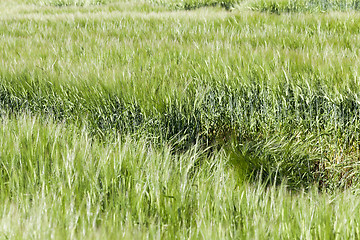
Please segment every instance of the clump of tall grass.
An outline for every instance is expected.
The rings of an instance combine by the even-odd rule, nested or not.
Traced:
[[[219,7],[227,9],[225,10],[229,10],[232,8],[242,0],[235,0],[184,0],[180,1],[166,0],[162,0],[158,1],[154,1],[155,4],[165,5],[171,9],[181,10],[182,9],[187,10],[191,10],[204,7]]]
[[[315,135],[308,135],[299,133],[294,135],[288,136],[284,134],[271,136],[267,139],[256,139],[252,141],[236,143],[232,143],[231,147],[227,148],[229,153],[232,165],[241,172],[245,173],[255,179],[260,178],[261,182],[269,184],[280,184],[285,182],[290,189],[308,188],[319,182],[319,172],[324,170],[315,168],[322,158],[321,148],[318,145],[319,138]]]

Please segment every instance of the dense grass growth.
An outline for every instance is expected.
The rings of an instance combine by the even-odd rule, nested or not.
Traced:
[[[18,1],[0,1],[0,111],[1,123],[0,164],[1,238],[98,238],[114,238],[121,234],[125,238],[247,238],[251,239],[282,238],[334,238],[338,235],[344,238],[359,238],[359,228],[357,192],[359,185],[359,138],[360,116],[359,87],[359,16],[355,1],[117,1]]]
[[[13,119],[3,118],[0,126],[1,146],[1,165],[0,200],[1,238],[7,239],[28,238],[44,239],[83,238],[150,238],[155,239],[172,238],[211,239],[238,238],[260,239],[269,238],[330,238],[337,235],[347,238],[359,238],[359,215],[353,213],[358,211],[359,203],[357,195],[348,191],[331,194],[322,194],[314,189],[307,192],[290,193],[283,186],[267,188],[260,183],[251,185],[240,181],[242,177],[227,164],[228,160],[224,151],[217,152],[208,158],[196,145],[182,154],[172,154],[168,145],[159,150],[146,139],[136,140],[129,138],[123,140],[117,139],[110,144],[104,145],[92,139],[85,130],[70,125],[64,126],[23,115]],[[202,166],[195,167],[200,160]]]
[[[254,166],[250,168],[258,173],[262,168],[266,174],[280,173],[279,179],[288,178],[289,184],[307,186],[310,181],[320,181],[327,185],[342,182],[325,174],[324,161],[328,164],[340,163],[347,172],[357,165],[356,160],[358,149],[359,108],[357,103],[350,94],[341,101],[331,102],[319,93],[299,95],[287,95],[283,92],[278,95],[273,95],[266,91],[261,93],[257,87],[244,86],[236,90],[227,89],[207,91],[200,101],[198,96],[194,99],[186,99],[181,102],[170,103],[161,110],[147,112],[137,102],[126,102],[118,96],[107,94],[105,90],[93,89],[68,89],[64,87],[56,93],[52,85],[36,82],[16,92],[13,87],[3,88],[0,96],[1,104],[6,111],[18,112],[24,110],[46,116],[50,116],[61,122],[75,123],[80,126],[85,124],[93,137],[100,137],[105,139],[114,133],[129,134],[136,136],[146,135],[155,137],[157,143],[168,142],[173,142],[175,150],[186,150],[197,142],[204,147],[225,146],[231,152],[238,153]],[[352,182],[348,175],[344,183]],[[321,179],[315,177],[316,173],[321,175]]]
[[[282,13],[299,12],[310,12],[314,13],[314,12],[339,11],[343,11],[360,10],[360,1],[356,0],[297,0],[293,1],[283,0],[278,1],[278,0],[273,1],[271,0],[261,0],[259,1],[254,1],[253,5],[252,5],[254,9],[262,11],[274,13],[278,14]]]
[[[357,168],[359,108],[358,97],[358,58],[356,52],[359,35],[356,29],[359,16],[353,13],[318,15],[291,15],[281,16],[252,13],[229,13],[218,9],[194,11],[192,20],[188,18],[188,13],[169,13],[163,12],[153,15],[119,12],[109,12],[109,6],[100,6],[97,13],[81,11],[87,7],[71,8],[66,10],[44,7],[48,14],[27,9],[25,15],[19,6],[19,14],[5,14],[2,20],[2,51],[0,99],[3,110],[12,112],[27,111],[70,123],[87,125],[91,134],[102,137],[116,133],[141,135],[146,134],[165,141],[176,142],[176,149],[185,150],[197,142],[206,148],[214,146],[241,149],[245,146],[253,146],[256,158],[251,154],[251,159],[280,159],[269,161],[265,172],[270,175],[279,170],[286,179],[290,170],[293,175],[290,185],[308,186],[308,180],[319,181],[326,185],[338,185],[339,179],[334,180],[333,174],[345,179],[340,185],[352,184]],[[300,165],[308,165],[306,172],[296,172],[299,157],[289,158],[287,153],[268,152],[268,141],[279,149],[300,141],[295,146],[301,148],[304,156]],[[254,169],[264,168],[263,160],[256,160]],[[307,140],[310,136],[317,144],[308,145]],[[281,136],[274,141],[273,135]],[[290,159],[290,164],[281,162]]]
[[[51,0],[49,1],[37,1],[42,5],[47,5],[59,7],[68,6],[80,6],[97,5],[101,5],[106,3],[106,0]]]

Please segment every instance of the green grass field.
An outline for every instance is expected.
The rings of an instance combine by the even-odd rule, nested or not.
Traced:
[[[360,17],[360,0],[223,0],[38,0],[0,0],[0,239],[356,239],[360,238]]]

